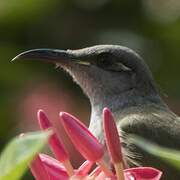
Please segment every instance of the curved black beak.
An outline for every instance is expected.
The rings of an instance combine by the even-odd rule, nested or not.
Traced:
[[[29,59],[33,60],[34,59],[38,59],[44,61],[55,63],[61,62],[64,61],[71,61],[75,60],[76,62],[76,57],[72,54],[70,50],[66,50],[50,49],[35,49],[27,51],[26,51],[18,55],[11,60],[12,61],[19,59]]]
[[[74,63],[88,66],[90,65],[90,62],[85,58],[83,57],[87,54],[79,53],[78,53],[72,50],[68,50],[50,49],[34,49],[32,50],[26,51],[18,55],[11,60],[11,62],[17,59],[29,59],[34,60],[32,59],[37,59],[41,61],[44,61],[52,63],[59,63],[59,64],[63,63],[74,62]]]

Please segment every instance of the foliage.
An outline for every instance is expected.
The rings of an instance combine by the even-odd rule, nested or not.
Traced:
[[[136,136],[134,135],[131,139],[133,143],[147,152],[153,155],[158,157],[164,161],[168,162],[170,164],[180,170],[180,151],[174,150],[175,149],[171,149],[164,147],[162,147],[151,142],[141,137]]]
[[[36,153],[40,151],[47,141],[50,134],[50,130],[46,132],[37,132],[27,133],[21,136],[15,137],[15,138],[11,140],[2,153],[0,157],[0,172],[1,172],[0,176],[0,180],[17,180],[21,178],[27,168],[28,165],[32,160]]]

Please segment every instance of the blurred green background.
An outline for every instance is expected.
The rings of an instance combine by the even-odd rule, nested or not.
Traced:
[[[83,94],[79,87],[74,84],[69,76],[62,71],[49,64],[43,64],[39,62],[27,62],[19,61],[10,63],[10,60],[19,53],[34,48],[45,48],[73,49],[85,47],[97,44],[117,44],[127,46],[138,52],[145,60],[150,67],[158,84],[162,95],[171,108],[178,114],[180,114],[180,85],[179,80],[180,72],[179,68],[180,64],[180,0],[174,0],[108,0],[30,0],[26,1],[22,0],[0,0],[0,116],[1,120],[0,131],[0,150],[13,136],[22,132],[35,130],[39,128],[36,121],[36,111],[41,108],[45,109],[48,115],[58,129],[62,132],[62,128],[58,124],[58,111],[67,111],[72,113],[88,124],[90,109],[88,100]],[[29,179],[33,179],[29,173]]]

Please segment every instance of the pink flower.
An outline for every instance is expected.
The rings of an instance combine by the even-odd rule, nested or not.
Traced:
[[[93,135],[87,128],[84,124],[74,117],[67,113],[61,112],[60,115],[61,118],[60,118],[63,125],[66,131],[66,132],[75,146],[78,150],[83,156],[85,158],[93,162],[95,162],[102,158],[104,153],[103,145],[98,142],[98,141]],[[95,152],[97,153],[94,153]]]
[[[108,108],[105,108],[103,112],[103,119],[105,138],[110,158],[111,159],[115,169],[115,172],[112,172],[109,168],[109,164],[105,163],[103,158],[104,154],[104,147],[93,135],[83,123],[76,118],[69,114],[64,112],[60,112],[60,120],[67,134],[76,148],[82,155],[86,160],[77,170],[72,167],[68,153],[63,144],[62,140],[60,140],[54,131],[49,140],[49,145],[56,158],[56,159],[44,154],[37,155],[33,161],[30,166],[32,173],[37,180],[66,180],[70,179],[75,180],[102,180],[106,179],[113,180],[159,180],[162,174],[159,170],[149,167],[140,167],[136,168],[124,169],[119,136],[115,122],[112,114]],[[44,131],[49,128],[53,128],[50,122],[44,112],[41,109],[38,113],[38,119],[41,127]],[[94,169],[92,168],[96,163],[96,167]]]

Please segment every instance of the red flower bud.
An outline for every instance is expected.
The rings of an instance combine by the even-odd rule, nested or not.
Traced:
[[[49,139],[49,142],[48,140],[51,149],[55,156],[59,161],[63,162],[68,159],[69,159],[69,156],[63,144],[59,138],[58,138],[57,134],[53,131],[54,132]],[[52,128],[52,126],[50,122],[47,117],[43,111],[44,110],[39,110],[38,113],[38,118],[41,129],[45,130],[51,128]]]
[[[71,115],[67,113],[63,112],[61,112],[60,115],[61,118],[60,118],[63,125],[66,131],[66,132],[75,146],[78,151],[87,159],[90,161],[96,162],[102,158],[104,153],[103,146],[103,145],[98,142],[98,141],[87,128],[84,124],[77,119]]]
[[[103,113],[103,121],[105,136],[107,146],[113,162],[115,163],[123,161],[122,160],[122,156],[121,149],[120,138],[118,132],[113,116],[111,112],[108,108],[104,108]]]

